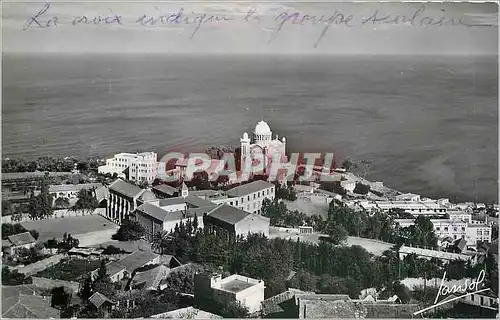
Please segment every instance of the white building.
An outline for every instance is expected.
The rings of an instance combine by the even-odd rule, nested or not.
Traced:
[[[471,246],[475,247],[478,241],[482,241],[491,242],[491,226],[483,224],[473,224],[470,219],[470,215],[463,220],[461,219],[430,219],[434,226],[434,232],[438,238],[446,238],[448,237],[454,240],[461,239],[465,239],[467,242],[467,246]],[[395,219],[395,222],[399,224],[402,227],[407,227],[414,224],[414,219]]]
[[[355,204],[366,210],[377,209],[388,212],[392,209],[401,209],[415,216],[422,215],[444,215],[448,212],[450,208],[445,202],[440,200],[436,200],[426,199],[427,200],[413,201],[398,200],[394,201],[360,201]]]
[[[176,226],[182,222],[186,223],[189,218],[192,222],[196,218],[199,228],[203,228],[203,215],[211,211],[218,206],[214,203],[203,199],[194,195],[190,195],[185,185],[183,184],[181,196],[177,197],[162,199],[156,199],[153,194],[148,191],[145,192],[139,201],[141,203],[134,212],[134,219],[145,229],[145,238],[151,242],[155,234],[162,231],[172,232]],[[147,193],[148,195],[147,199],[143,196]]]
[[[272,137],[272,132],[268,124],[264,120],[258,122],[254,130],[252,138],[251,139],[246,131],[240,140],[241,148],[241,161],[242,171],[244,171],[245,165],[250,165],[254,159],[264,159],[264,167],[267,167],[271,163],[274,156],[279,157],[280,162],[285,163],[288,161],[286,155],[286,139],[284,136],[280,141],[277,134],[274,140]],[[266,169],[264,173],[268,173]]]
[[[201,274],[197,274],[195,277],[195,299],[198,300],[209,296],[222,303],[238,302],[243,306],[247,307],[250,313],[254,313],[261,310],[261,302],[264,301],[264,281],[234,274],[223,279],[221,275]]]
[[[88,183],[84,184],[78,184],[74,185],[72,184],[50,185],[49,188],[49,193],[54,197],[54,202],[56,198],[62,198],[73,199],[77,198],[77,196],[80,190],[84,189],[88,190],[92,190],[104,186],[100,183]]]
[[[226,204],[251,213],[256,213],[260,214],[261,212],[263,200],[267,198],[272,201],[275,199],[275,185],[265,181],[257,180],[252,182],[241,185],[224,192],[224,191],[205,190],[199,191],[193,191],[189,193],[195,195],[206,200],[208,200],[216,204]]]
[[[98,167],[98,172],[104,174],[108,173],[112,174],[125,172],[126,178],[133,181],[146,181],[151,184],[157,176],[158,165],[157,154],[153,152],[133,153],[123,153],[115,154],[114,157],[106,160],[106,165]]]

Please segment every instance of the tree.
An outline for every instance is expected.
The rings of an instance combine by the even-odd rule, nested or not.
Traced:
[[[90,275],[86,275],[84,279],[82,284],[80,286],[80,290],[78,294],[80,298],[84,301],[88,301],[88,299],[92,296],[93,292],[93,284]]]
[[[35,196],[32,194],[31,198],[30,198],[27,210],[30,216],[33,220],[40,219],[44,219],[53,215],[53,197],[49,191],[49,185],[48,178],[46,175],[40,182],[40,186],[41,190],[39,195]]]
[[[370,190],[370,186],[368,185],[363,184],[358,182],[359,183],[356,183],[355,189],[353,191],[354,193],[366,195]]]
[[[2,226],[2,239],[7,239],[9,236],[29,231],[26,229],[20,224],[19,223],[15,224],[3,223]]]
[[[154,234],[153,239],[151,244],[153,249],[154,250],[162,255],[163,254],[167,252],[169,244],[173,239],[173,238],[168,231],[162,230]]]
[[[55,201],[54,205],[56,209],[65,209],[69,207],[70,205],[69,199],[68,199],[64,197],[58,197]]]
[[[62,310],[67,308],[71,300],[71,293],[66,292],[65,288],[62,286],[58,287],[54,287],[51,291],[51,306],[60,310]]]
[[[127,218],[123,220],[122,224],[118,230],[117,233],[112,236],[112,239],[122,241],[130,241],[137,240],[141,239],[144,234],[145,230],[137,221],[133,221]]]
[[[26,278],[24,274],[20,273],[16,270],[11,271],[6,265],[2,269],[2,285],[18,285],[25,284],[30,282],[29,278]]]
[[[6,216],[11,215],[14,213],[14,209],[11,202],[7,200],[2,200],[2,216]]]
[[[78,192],[77,198],[78,196],[78,199],[73,208],[74,211],[81,210],[88,210],[88,212],[94,212],[95,210],[99,205],[99,204],[92,190],[82,189]]]
[[[337,244],[339,244],[343,242],[347,239],[347,231],[341,226],[336,224],[330,223],[329,223],[326,231],[332,243]]]

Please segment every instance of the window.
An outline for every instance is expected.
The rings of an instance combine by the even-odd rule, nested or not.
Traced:
[[[440,227],[436,227],[436,231],[440,231]]]
[[[483,305],[484,305],[484,297],[482,296],[480,296],[480,304]]]
[[[448,227],[444,227],[444,230],[447,231],[448,231]]]
[[[482,231],[481,230],[477,230],[477,235],[482,235]]]
[[[466,228],[464,227],[462,227],[462,231],[465,231]]]
[[[256,198],[256,194],[254,192],[253,197],[254,201]]]
[[[457,231],[457,227],[454,227],[454,231]]]
[[[455,235],[452,237],[455,239],[457,239],[457,236]]]
[[[250,195],[247,196],[247,201],[250,201]]]

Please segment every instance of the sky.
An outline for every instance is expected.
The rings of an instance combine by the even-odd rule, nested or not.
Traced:
[[[62,2],[4,2],[2,9],[2,43],[4,53],[137,53],[298,54],[498,54],[498,6],[493,3],[373,3],[297,2],[185,2],[181,1],[159,2],[91,2],[66,1]],[[82,22],[73,24],[84,16],[90,21],[97,17],[108,18],[109,23],[87,24]],[[136,21],[144,15],[155,18],[155,25],[143,25]],[[188,19],[190,23],[175,23],[174,17],[166,18],[179,13],[183,9],[180,19]],[[421,24],[436,23],[444,18],[442,25],[419,26]],[[48,9],[34,20],[29,18],[35,17],[43,9]],[[197,24],[204,15],[204,21],[197,30]],[[249,11],[254,13],[246,20]]]

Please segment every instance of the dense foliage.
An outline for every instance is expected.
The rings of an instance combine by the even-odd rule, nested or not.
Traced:
[[[295,201],[297,198],[296,192],[293,187],[292,185],[288,185],[288,187],[282,187],[281,185],[277,185],[275,189],[275,198],[278,199],[282,199],[291,201]]]
[[[99,205],[97,200],[92,190],[82,189],[78,192],[77,198],[79,198],[73,207],[73,210],[85,210],[89,212],[93,212],[98,206]]]
[[[31,195],[27,209],[28,213],[33,220],[43,219],[52,216],[54,210],[53,207],[53,196],[49,192],[49,181],[47,177],[45,177],[40,180],[40,193],[36,196],[33,194]]]
[[[29,277],[25,277],[25,275],[21,273],[20,273],[16,270],[11,271],[6,265],[2,269],[2,285],[18,285],[31,283],[31,278]]]
[[[138,222],[128,219],[124,219],[121,226],[117,231],[117,233],[112,236],[112,240],[125,241],[130,241],[137,240],[141,239],[144,234],[144,229]]]

